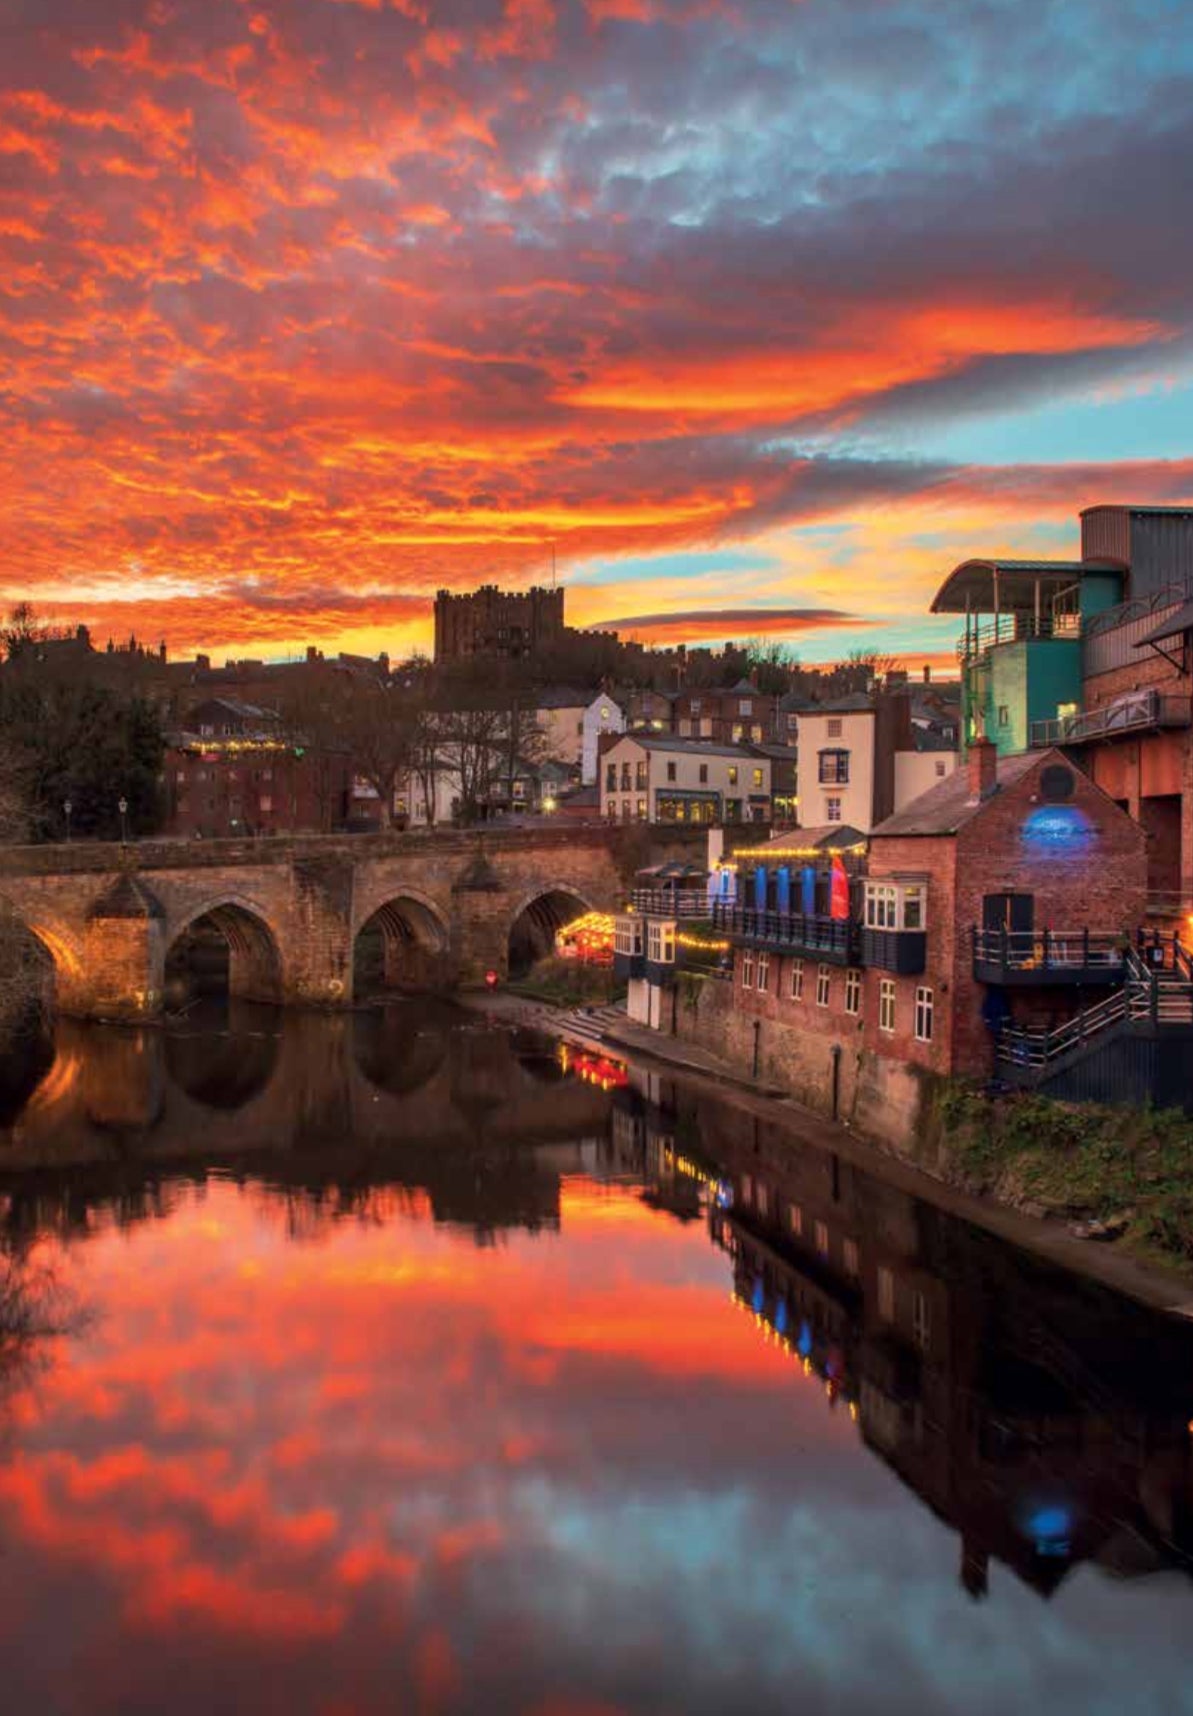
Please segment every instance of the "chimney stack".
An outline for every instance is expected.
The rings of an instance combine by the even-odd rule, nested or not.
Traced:
[[[931,665],[926,663],[923,667],[923,682],[926,686],[931,683]]]
[[[985,800],[996,790],[998,754],[995,744],[984,736],[971,742],[968,751],[969,794],[971,799]]]

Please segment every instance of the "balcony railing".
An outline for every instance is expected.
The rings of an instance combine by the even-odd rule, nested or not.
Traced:
[[[957,643],[957,656],[962,663],[971,663],[996,646],[1027,641],[1080,638],[1080,617],[1076,614],[1041,615],[1037,618],[1034,614],[1012,613],[998,616],[978,626],[973,626]]]
[[[1117,735],[1141,730],[1190,726],[1193,715],[1193,701],[1190,697],[1162,694],[1154,689],[1132,693],[1109,704],[1058,718],[1031,723],[1030,742],[1033,747],[1078,744],[1113,738]]]
[[[706,892],[702,889],[671,890],[665,889],[634,888],[630,894],[630,903],[636,913],[665,919],[706,918],[710,915]]]
[[[1087,981],[1118,982],[1123,975],[1128,942],[1122,934],[1112,931],[1095,931],[1088,928],[1029,930],[981,929],[971,928],[975,978],[984,982],[1022,982],[1033,983]]]
[[[855,921],[836,919],[820,914],[809,914],[716,904],[713,909],[713,928],[741,941],[775,950],[814,954],[838,963],[851,963],[859,956],[859,927]]]

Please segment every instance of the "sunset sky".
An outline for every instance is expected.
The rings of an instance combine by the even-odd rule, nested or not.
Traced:
[[[7,0],[0,10],[0,597],[190,652],[281,655],[305,645],[400,652],[428,640],[433,590],[547,578],[553,544],[573,623],[621,622],[658,641],[775,633],[815,660],[861,645],[902,652],[945,649],[955,628],[923,614],[947,568],[973,551],[1074,553],[1077,509],[1097,501],[1174,501],[1193,497],[1193,34],[1177,0],[380,0]]]

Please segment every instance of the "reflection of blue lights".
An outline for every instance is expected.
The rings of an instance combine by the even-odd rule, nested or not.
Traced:
[[[755,1313],[762,1314],[765,1302],[765,1291],[762,1277],[756,1277],[753,1285],[752,1298],[752,1307]]]
[[[726,1181],[722,1180],[717,1182],[715,1190],[715,1201],[718,1208],[724,1210],[732,1208],[733,1202],[733,1193],[731,1185]]]
[[[1070,1551],[1072,1520],[1069,1510],[1059,1505],[1042,1506],[1029,1516],[1025,1522],[1025,1532],[1033,1541],[1036,1553],[1042,1556],[1067,1556]]]
[[[808,1357],[812,1350],[812,1332],[808,1322],[805,1318],[801,1323],[797,1343],[797,1349],[801,1357]]]
[[[786,1299],[780,1298],[777,1303],[774,1318],[774,1327],[781,1336],[786,1331],[788,1320],[788,1309]]]
[[[1086,813],[1078,807],[1070,805],[1050,805],[1040,807],[1029,815],[1022,826],[1021,837],[1024,845],[1041,854],[1072,854],[1086,852],[1094,841],[1094,830]]]

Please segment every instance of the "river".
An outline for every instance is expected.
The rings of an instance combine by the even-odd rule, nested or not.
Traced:
[[[612,1058],[583,1055],[432,1005],[410,1002],[338,1019],[203,1006],[166,1031],[60,1027],[55,1041],[8,1056],[0,1070],[0,1616],[7,1716],[445,1713],[941,1713],[1193,1711],[1193,1330],[1063,1272],[752,1115]]]

